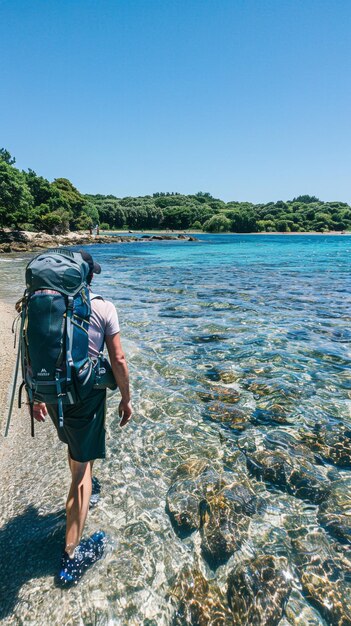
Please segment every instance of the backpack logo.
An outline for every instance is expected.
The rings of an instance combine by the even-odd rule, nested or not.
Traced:
[[[38,376],[48,376],[50,375],[45,368],[42,368],[40,372],[38,372]]]

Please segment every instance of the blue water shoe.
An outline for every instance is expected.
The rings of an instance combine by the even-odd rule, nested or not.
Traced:
[[[73,558],[69,557],[66,551],[63,552],[60,569],[56,578],[56,585],[64,588],[68,588],[78,583],[87,569],[104,555],[106,543],[106,537],[104,531],[97,531],[88,540],[82,540],[75,550]]]

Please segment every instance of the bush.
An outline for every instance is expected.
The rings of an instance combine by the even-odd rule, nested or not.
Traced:
[[[102,222],[100,225],[100,230],[109,230],[110,228],[109,224],[105,222]]]
[[[35,227],[33,223],[22,223],[21,225],[21,229],[25,231],[34,232],[36,232],[37,229]]]
[[[69,229],[69,213],[65,211],[61,211],[57,210],[49,213],[42,218],[43,227],[46,232],[50,234],[66,234]]]
[[[275,221],[271,220],[258,220],[257,223],[257,227],[260,233],[261,232],[272,232],[276,231]]]
[[[282,232],[290,232],[290,228],[289,225],[286,220],[283,220],[281,219],[276,221],[276,225],[277,231]]]
[[[203,230],[207,232],[219,233],[220,232],[230,232],[231,222],[228,218],[223,215],[215,215],[212,217],[203,224]]]
[[[82,212],[79,216],[75,221],[74,226],[74,230],[79,230],[77,231],[83,230],[87,230],[91,227],[92,223],[92,221],[90,217],[86,214]]]
[[[190,227],[191,229],[202,230],[202,225],[199,221],[195,221]]]

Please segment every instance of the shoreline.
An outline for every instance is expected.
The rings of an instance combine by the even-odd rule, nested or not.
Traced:
[[[241,236],[245,235],[272,236],[351,236],[351,231],[328,231],[323,233],[314,231],[294,232],[258,232],[240,233],[236,232],[216,233],[206,233],[202,231],[188,230],[151,230],[147,231],[137,230],[128,232],[121,230],[101,231],[100,235],[94,236],[84,232],[70,232],[65,235],[50,235],[46,233],[5,229],[0,231],[0,254],[31,252],[40,252],[41,249],[102,244],[129,243],[164,240],[185,241],[197,241],[197,235],[224,235]]]
[[[191,229],[185,230],[152,230],[135,230],[134,231],[116,230],[101,231],[103,237],[108,234],[121,235],[126,232],[127,236],[131,234],[158,235],[187,235],[191,236],[204,235],[233,235],[237,236],[248,235],[267,235],[271,236],[273,235],[296,236],[302,235],[331,236],[351,235],[351,231],[328,231],[324,232],[312,231],[290,232],[275,231],[253,232],[244,232],[246,233],[236,232],[208,233],[204,231]]]
[[[169,240],[177,240],[192,241],[196,239],[191,235],[183,232],[171,234],[167,233],[163,234],[153,234],[142,237],[131,236],[127,233],[122,237],[105,234],[94,236],[84,232],[70,232],[65,235],[52,235],[42,232],[32,232],[30,231],[5,229],[0,231],[0,254],[39,251],[42,249],[76,246],[114,243],[131,243],[143,241],[150,241],[162,239]]]

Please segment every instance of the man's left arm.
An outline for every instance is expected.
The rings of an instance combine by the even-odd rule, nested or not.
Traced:
[[[132,416],[132,410],[129,383],[129,378],[128,367],[122,347],[120,338],[120,334],[119,332],[113,335],[105,337],[105,340],[109,355],[110,361],[114,376],[120,390],[122,398],[119,407],[119,414],[122,419],[119,426],[124,426],[129,421]]]

